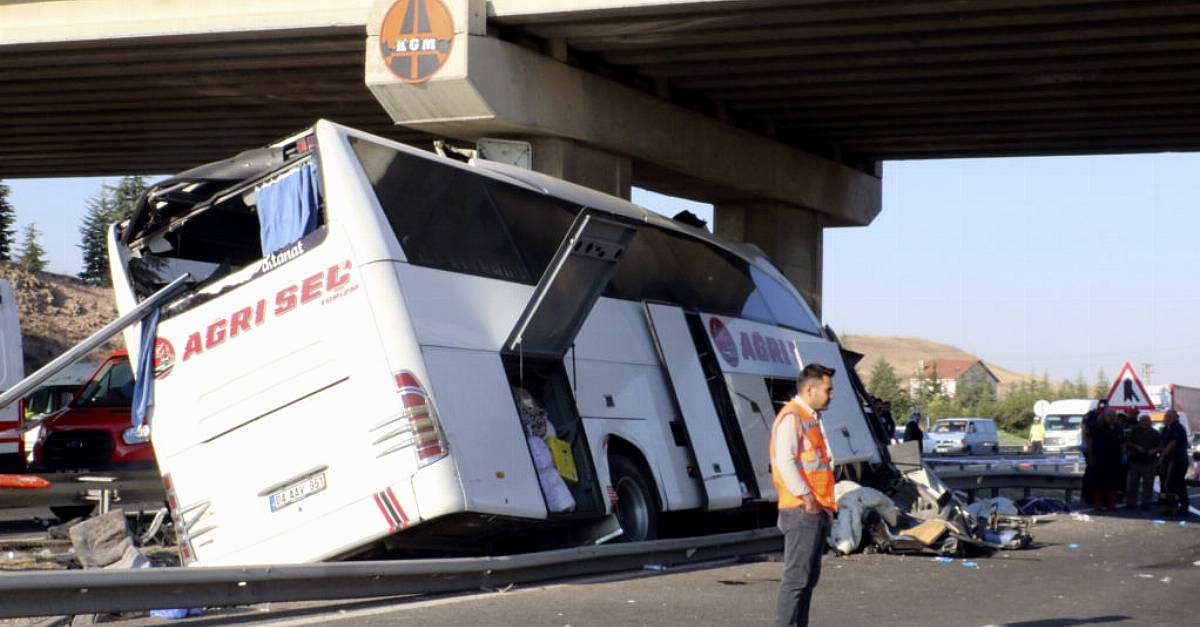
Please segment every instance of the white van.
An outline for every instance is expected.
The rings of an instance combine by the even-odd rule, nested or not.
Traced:
[[[935,422],[928,432],[934,442],[933,452],[941,454],[997,454],[999,450],[998,433],[993,419],[970,417],[943,418]]]
[[[760,254],[662,217],[626,201],[525,170],[482,161],[465,164],[324,121],[279,144],[185,172],[152,187],[128,222],[110,232],[111,272],[121,312],[185,271],[195,279],[187,293],[165,306],[156,334],[151,436],[187,563],[210,565],[288,563],[340,558],[373,548],[446,550],[469,541],[528,536],[535,522],[575,528],[615,513],[629,540],[652,538],[661,511],[734,509],[774,500],[766,448],[776,408],[791,396],[801,363],[821,362],[838,369],[824,425],[835,464],[878,462],[879,454],[835,344],[789,282]],[[516,398],[530,397],[547,412],[573,508],[549,504]],[[131,358],[139,359],[139,328],[124,334]]]
[[[1049,402],[1041,401],[1035,404],[1035,415],[1042,417],[1045,428],[1044,450],[1049,453],[1057,453],[1081,450],[1082,444],[1081,436],[1083,419],[1088,412],[1096,408],[1098,401],[1090,399],[1066,399]]]
[[[22,380],[24,376],[23,347],[18,306],[13,289],[7,280],[0,279],[0,391],[6,390]],[[24,451],[20,430],[23,411],[23,403],[12,403],[0,410],[0,472],[23,469],[25,465]]]

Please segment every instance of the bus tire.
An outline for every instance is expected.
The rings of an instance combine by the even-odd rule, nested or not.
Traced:
[[[70,506],[53,506],[49,508],[54,515],[63,523],[76,519],[88,517],[95,509],[95,505],[72,505]]]
[[[627,457],[618,454],[612,456],[609,461],[611,484],[617,495],[617,501],[614,505],[613,510],[624,532],[618,539],[622,542],[635,542],[655,539],[657,535],[658,519],[658,510],[657,499],[651,483],[636,463]]]

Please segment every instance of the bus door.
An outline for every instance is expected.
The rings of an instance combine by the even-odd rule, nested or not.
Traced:
[[[610,281],[625,250],[637,232],[637,223],[586,210],[579,214],[537,285],[529,301],[505,343],[502,355],[516,403],[531,397],[539,409],[544,410],[557,438],[568,444],[576,467],[576,480],[567,482],[575,502],[574,512],[587,515],[605,512],[605,504],[578,410],[564,365],[564,360],[584,322]]]
[[[730,425],[730,408],[719,407],[710,384],[711,373],[706,369],[689,325],[688,316],[680,306],[646,302],[644,306],[650,328],[664,372],[671,386],[695,459],[707,500],[706,509],[717,510],[740,506],[744,497],[752,497],[750,483],[754,478],[740,473],[735,458],[744,456],[745,449],[735,425]]]

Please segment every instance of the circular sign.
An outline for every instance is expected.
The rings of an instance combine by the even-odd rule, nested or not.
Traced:
[[[739,362],[738,350],[735,342],[731,334],[723,323],[716,317],[710,318],[709,327],[710,335],[718,352],[727,363],[732,367],[736,367]]]
[[[454,24],[449,10],[441,0],[398,0],[385,12],[380,33],[380,50],[384,63],[395,76],[408,83],[418,83],[428,80],[442,67],[449,55],[454,35]]]
[[[175,353],[173,346],[169,341],[164,338],[156,338],[155,342],[153,362],[154,379],[162,379],[167,377],[173,369],[176,362]]]

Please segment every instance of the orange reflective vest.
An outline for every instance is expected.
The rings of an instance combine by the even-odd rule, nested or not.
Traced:
[[[796,462],[801,476],[810,490],[811,494],[821,506],[830,511],[837,511],[834,489],[835,482],[830,455],[817,417],[793,398],[780,411],[773,426],[769,452],[772,461],[774,460],[775,436],[780,424],[785,420],[795,421],[798,440]],[[789,491],[773,462],[771,467],[773,483],[777,494],[779,509],[804,508],[803,500]],[[803,439],[807,439],[811,448],[805,451]]]

